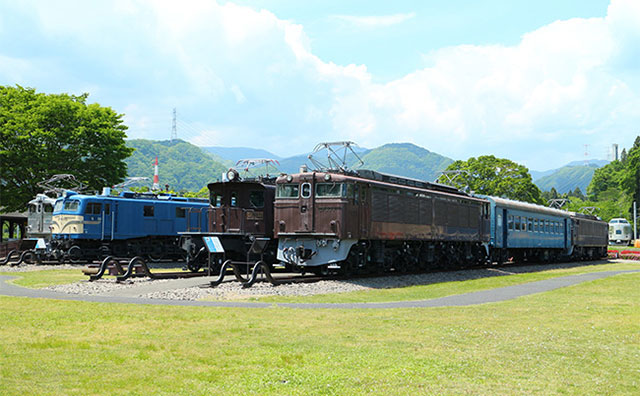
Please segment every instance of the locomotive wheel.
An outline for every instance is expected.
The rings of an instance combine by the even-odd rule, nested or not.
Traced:
[[[79,246],[75,245],[71,247],[67,253],[71,262],[76,264],[81,262],[82,258],[83,255],[82,250]]]
[[[110,255],[110,251],[109,247],[105,246],[101,246],[99,249],[99,258],[101,262],[102,260]]]

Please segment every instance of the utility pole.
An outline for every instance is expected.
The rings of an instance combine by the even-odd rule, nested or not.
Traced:
[[[176,108],[173,108],[172,130],[171,133],[171,142],[174,142],[176,139],[177,141],[177,135],[176,116]]]

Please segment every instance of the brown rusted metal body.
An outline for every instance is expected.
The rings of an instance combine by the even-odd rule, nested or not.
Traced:
[[[606,247],[608,244],[608,223],[598,219],[594,216],[576,214],[572,215],[574,244],[577,247]]]
[[[257,181],[240,181],[238,182],[222,182],[212,183],[208,185],[210,192],[210,201],[208,233],[216,233],[250,235],[273,238],[273,206],[275,190],[275,186]]]
[[[404,180],[404,185],[393,183],[390,179],[377,180],[339,173],[308,172],[279,177],[277,181],[279,189],[291,188],[279,192],[275,205],[275,235],[280,238],[284,237],[309,236],[343,239],[368,240],[447,241],[476,242],[489,242],[488,201],[472,197],[452,189],[440,191],[429,188],[429,184]],[[298,186],[297,193],[293,190]]]

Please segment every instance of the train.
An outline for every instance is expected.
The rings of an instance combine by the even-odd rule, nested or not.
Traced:
[[[218,257],[214,258],[213,268],[218,269],[224,260],[230,260],[249,263],[259,259],[271,265],[275,263],[275,254],[277,246],[273,230],[275,186],[275,177],[258,177],[241,179],[239,173],[232,168],[226,175],[225,180],[208,184],[209,196],[209,208],[207,212],[207,219],[206,228],[181,233],[180,245],[187,255],[187,267],[195,272],[208,263],[209,255],[205,253],[205,237],[217,238],[221,245]],[[261,241],[265,242],[256,249],[256,244]]]
[[[469,194],[449,186],[365,170],[345,171],[326,170],[283,175],[276,180],[274,237],[278,239],[277,259],[297,270],[324,273],[335,271],[345,274],[387,271],[404,272],[429,268],[454,269],[472,265],[511,260],[522,262],[548,262],[560,260],[586,260],[607,257],[607,223],[594,216],[579,214],[501,198]]]
[[[129,191],[121,192],[118,196],[110,195],[110,188],[104,188],[102,195],[87,195],[67,190],[55,202],[52,214],[51,227],[52,236],[49,245],[49,256],[56,260],[68,258],[72,261],[100,259],[111,255],[121,257],[142,256],[152,260],[169,259],[183,259],[185,255],[179,244],[179,232],[199,228],[206,222],[206,211],[209,203],[206,199],[177,197],[169,194],[137,193]]]
[[[609,228],[608,239],[610,244],[627,245],[632,245],[633,235],[631,224],[624,218],[615,218],[610,220],[608,224]]]

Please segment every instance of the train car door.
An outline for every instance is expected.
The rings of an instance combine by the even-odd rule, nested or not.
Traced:
[[[102,211],[101,215],[102,219],[102,240],[111,240],[113,235],[114,216],[112,210],[112,201],[105,200],[102,206]]]
[[[299,206],[301,223],[300,223],[298,231],[303,232],[310,232],[314,231],[313,214],[314,211],[313,192],[312,184],[309,182],[302,182],[300,188],[300,202]]]
[[[359,185],[359,204],[358,202],[359,207],[358,212],[359,210],[359,226],[360,238],[364,239],[368,238],[369,230],[369,202],[370,196],[368,187],[365,185]]]
[[[507,218],[507,209],[501,209],[502,214],[501,229],[501,233],[495,235],[501,235],[501,247],[502,247],[506,248],[507,246],[508,231]]]

